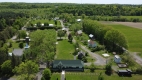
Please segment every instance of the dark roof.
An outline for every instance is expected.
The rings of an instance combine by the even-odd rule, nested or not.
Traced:
[[[53,63],[53,67],[57,67],[55,66],[61,65],[71,67],[69,66],[74,67],[83,67],[84,65],[84,63],[80,60],[54,60]]]

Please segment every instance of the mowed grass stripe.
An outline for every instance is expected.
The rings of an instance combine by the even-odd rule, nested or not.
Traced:
[[[137,52],[142,52],[142,30],[140,29],[130,27],[123,25],[109,25],[111,26],[115,29],[116,29],[123,33],[126,37],[128,41],[129,49],[130,51]]]
[[[56,59],[62,59],[69,60],[73,60],[74,58],[75,57],[71,54],[74,52],[74,45],[68,42],[68,40],[61,40],[63,41],[59,41],[57,45],[57,55],[56,53],[57,57]]]
[[[89,75],[85,74],[87,75],[81,74],[76,75],[72,74],[65,74],[66,80],[98,80],[98,76],[100,75]],[[112,75],[110,76],[106,75],[102,75],[104,78],[104,80],[141,80],[142,76],[140,75],[132,75],[132,77],[120,77],[117,75]],[[53,72],[51,79],[52,80],[57,80],[58,77],[58,80],[61,80],[61,74],[54,74]],[[96,73],[97,73],[97,72],[96,71]],[[95,74],[95,73],[94,72],[94,74]]]

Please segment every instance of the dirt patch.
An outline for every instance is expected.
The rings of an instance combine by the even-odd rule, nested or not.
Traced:
[[[136,28],[141,29],[142,29],[142,23],[138,23],[137,21],[137,23],[133,22],[110,22],[104,21],[100,23],[107,24],[113,24],[111,25],[116,24],[121,24],[127,26]]]

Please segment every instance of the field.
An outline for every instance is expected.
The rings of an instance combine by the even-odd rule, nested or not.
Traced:
[[[114,25],[119,24],[124,25],[130,27],[139,28],[137,29],[142,29],[142,25],[141,27],[142,23],[138,22],[137,23],[131,22],[111,22],[101,21],[101,23],[109,25],[109,24],[112,25],[113,24]]]
[[[71,53],[74,53],[74,45],[68,42],[68,40],[62,40],[58,42],[57,47],[57,51],[56,56],[57,54],[57,59],[62,59],[69,60],[73,60],[74,58],[73,54]]]
[[[98,80],[98,77],[102,71],[102,75],[104,78],[104,80],[141,80],[142,76],[140,75],[132,75],[132,77],[120,77],[116,74],[114,74],[110,76],[106,75],[104,72],[104,70],[97,70],[93,73],[89,73],[81,72],[68,72],[65,74],[66,78],[66,80]],[[61,74],[59,73],[53,73],[51,79],[52,80],[57,80],[58,77],[58,80],[61,80]]]
[[[142,42],[141,44],[142,39],[142,35],[140,34],[142,34],[142,30],[141,29],[133,28],[134,27],[135,27],[142,28],[138,26],[140,26],[140,24],[142,24],[142,23],[140,23],[136,24],[138,23],[125,22],[108,22],[110,23],[105,22],[105,24],[109,25],[118,30],[122,32],[126,37],[128,41],[129,49],[130,51],[137,52],[142,52]],[[130,28],[128,25],[132,26]],[[115,24],[118,23],[120,24]],[[127,25],[128,26],[124,26],[126,25]],[[129,24],[127,23],[131,23]],[[122,23],[123,25],[121,25]],[[131,25],[132,24],[134,25]]]

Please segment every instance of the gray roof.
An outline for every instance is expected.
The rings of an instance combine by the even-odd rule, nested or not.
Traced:
[[[77,32],[78,34],[82,34],[82,30],[78,30]]]
[[[12,53],[16,56],[22,56],[24,49],[14,49]]]
[[[83,67],[84,65],[84,63],[80,60],[54,60],[53,63],[53,67],[58,67],[56,66],[61,65],[71,67]]]

